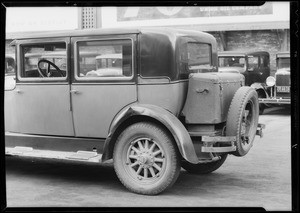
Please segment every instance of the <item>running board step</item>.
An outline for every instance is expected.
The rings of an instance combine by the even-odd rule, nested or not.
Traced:
[[[91,162],[100,163],[101,161],[102,154],[98,154],[97,152],[87,151],[68,152],[56,151],[42,150],[34,149],[31,147],[25,147],[17,146],[15,147],[6,147],[5,150],[5,154],[8,155],[12,155],[28,157],[46,158],[53,159],[70,160],[74,161],[78,161]]]

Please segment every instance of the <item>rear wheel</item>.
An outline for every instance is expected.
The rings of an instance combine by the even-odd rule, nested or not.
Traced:
[[[207,174],[212,172],[216,170],[222,166],[222,165],[225,161],[227,157],[227,154],[222,154],[224,155],[220,155],[220,160],[219,160],[212,162],[205,163],[195,164],[190,163],[184,160],[183,162],[182,160],[182,166],[187,172],[195,174]]]
[[[153,195],[157,194],[167,189],[173,185],[179,176],[180,168],[180,163],[176,145],[174,145],[173,140],[163,128],[156,124],[148,122],[140,122],[132,125],[127,128],[121,133],[116,142],[113,155],[115,172],[123,185],[131,191],[140,194]]]
[[[259,107],[257,93],[253,88],[249,87],[241,87],[235,94],[232,100],[231,104],[229,108],[228,115],[226,123],[226,136],[237,136],[235,144],[236,146],[236,151],[232,153],[236,156],[242,156],[246,155],[253,145],[253,141],[255,137],[258,123]]]

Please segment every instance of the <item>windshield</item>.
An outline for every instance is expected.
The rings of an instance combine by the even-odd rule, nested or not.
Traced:
[[[228,57],[219,56],[218,63],[219,61],[219,67],[241,67],[241,68],[245,67],[245,57],[230,57],[226,56]]]
[[[277,61],[277,65],[278,69],[286,68],[290,68],[290,58],[278,58]]]

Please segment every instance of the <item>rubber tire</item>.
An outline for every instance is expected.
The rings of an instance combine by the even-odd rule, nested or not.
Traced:
[[[158,194],[171,187],[176,181],[179,175],[181,166],[180,163],[180,156],[178,153],[177,148],[172,138],[163,128],[156,124],[149,122],[140,122],[131,125],[124,130],[120,135],[117,140],[115,145],[113,154],[114,166],[115,171],[119,179],[126,188],[131,191],[135,193],[147,195],[154,195]],[[130,175],[128,173],[125,168],[127,166],[124,159],[124,153],[127,153],[127,151],[131,142],[139,138],[143,138],[144,137],[148,137],[152,139],[161,146],[165,154],[166,164],[164,172],[159,176],[158,180],[152,184],[145,184],[141,183],[136,179]]]
[[[230,105],[227,117],[226,126],[226,136],[237,136],[237,139],[235,143],[236,147],[236,151],[231,154],[238,156],[243,156],[247,154],[251,148],[255,137],[258,123],[259,109],[258,97],[257,93],[252,87],[245,86],[238,89],[233,98]],[[247,147],[243,147],[242,143],[241,134],[241,127],[243,115],[243,112],[249,102],[251,106],[251,114],[252,115],[250,123],[249,134],[248,133],[249,139]]]
[[[197,164],[193,164],[184,160],[183,162],[182,160],[182,168],[183,168],[188,172],[194,174],[208,174],[216,170],[222,166],[225,161],[227,157],[227,154],[223,154],[225,155],[222,155],[220,160],[214,162]]]

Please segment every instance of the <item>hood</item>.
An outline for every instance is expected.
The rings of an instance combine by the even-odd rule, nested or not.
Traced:
[[[282,69],[278,69],[276,72],[276,76],[277,74],[286,75],[290,75],[290,68],[280,68]]]
[[[242,67],[219,67],[219,72],[223,72],[234,73],[242,73],[246,70]]]

